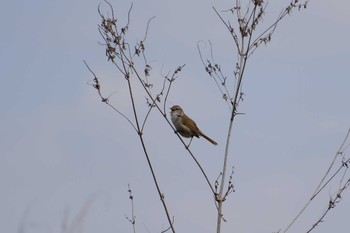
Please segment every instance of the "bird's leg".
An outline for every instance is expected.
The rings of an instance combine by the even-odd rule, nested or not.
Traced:
[[[193,139],[193,136],[192,136],[189,143],[186,147],[186,149],[189,149],[189,147]]]

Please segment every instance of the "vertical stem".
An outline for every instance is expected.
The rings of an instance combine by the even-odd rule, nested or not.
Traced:
[[[145,144],[143,140],[143,138],[141,134],[139,134],[140,142],[141,140],[142,147],[146,156],[147,161],[155,184],[157,189],[158,194],[162,203],[168,221],[171,229],[173,233],[175,233],[175,230],[170,216],[169,211],[165,202],[163,193],[161,191],[152,165],[146,149]]]
[[[227,165],[229,149],[230,140],[232,132],[233,127],[234,119],[236,115],[240,96],[239,95],[245,69],[246,65],[251,44],[252,32],[249,35],[248,43],[245,46],[245,38],[242,34],[241,48],[240,46],[239,57],[240,63],[238,80],[236,88],[233,102],[233,106],[231,114],[229,128],[227,136],[226,144],[224,161],[223,165],[222,176],[220,185],[220,189],[217,200],[218,204],[218,210],[217,229],[217,233],[221,233],[222,213],[222,204],[225,198],[223,192],[225,184]],[[255,17],[256,5],[253,10],[253,21]]]
[[[227,165],[228,155],[229,147],[229,143],[233,126],[233,120],[230,120],[230,123],[227,138],[226,142],[225,155],[223,169],[222,177],[220,187],[220,191],[218,195],[217,202],[218,200],[218,210],[217,229],[217,233],[219,233],[221,232],[221,228],[222,216],[223,216],[222,212],[223,196],[223,192],[225,177]]]
[[[130,77],[128,77],[127,80],[128,84],[129,94],[131,99],[134,116],[136,123],[138,135],[147,161],[149,167],[151,172],[152,176],[154,182],[159,196],[164,208],[168,222],[173,233],[175,233],[175,230],[166,204],[164,198],[164,196],[160,189],[154,170],[147,151],[143,138],[142,133],[138,119],[136,108],[133,96],[133,94],[130,81]]]
[[[221,231],[222,215],[223,217],[222,210],[222,204],[224,200],[223,192],[224,190],[226,175],[227,165],[229,150],[230,140],[232,132],[234,120],[234,118],[236,114],[239,98],[239,92],[241,85],[245,66],[247,58],[246,54],[244,50],[245,49],[244,38],[242,37],[241,51],[239,51],[240,55],[240,65],[238,81],[235,92],[235,95],[233,103],[233,108],[231,114],[228,133],[226,143],[224,160],[221,180],[220,184],[220,188],[217,200],[218,204],[218,210],[217,229],[217,233],[220,233]]]
[[[124,53],[124,49],[122,48],[121,44],[118,44],[118,48],[120,53],[120,61],[121,61],[124,72],[121,72],[124,74],[128,84],[129,95],[131,100],[132,109],[134,114],[134,117],[136,124],[137,131],[146,159],[151,172],[152,176],[154,182],[159,196],[164,208],[168,222],[173,233],[175,233],[175,230],[166,204],[164,198],[164,196],[160,189],[154,170],[149,156],[144,142],[142,132],[143,134],[142,129],[140,126],[135,103],[132,89],[130,79],[130,74],[129,72],[130,64],[132,64],[132,58],[128,59],[128,56]],[[150,95],[149,91],[147,89],[146,92]],[[134,70],[135,70],[133,66],[130,67]],[[118,32],[116,36],[119,36]]]

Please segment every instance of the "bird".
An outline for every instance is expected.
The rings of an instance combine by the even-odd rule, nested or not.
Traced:
[[[206,139],[211,143],[214,145],[217,145],[217,142],[210,138],[206,135],[199,129],[194,121],[186,115],[181,107],[177,105],[175,105],[170,108],[171,110],[171,119],[173,124],[176,129],[177,132],[182,136],[187,138],[191,138],[191,140],[188,146],[189,146],[194,136],[198,138],[201,136],[202,137]]]

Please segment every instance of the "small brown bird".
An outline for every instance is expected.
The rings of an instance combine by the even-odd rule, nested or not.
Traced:
[[[175,105],[169,109],[171,109],[171,117],[173,124],[175,127],[178,133],[184,137],[189,138],[191,138],[191,142],[194,136],[198,138],[201,136],[208,140],[210,142],[214,145],[218,144],[213,140],[207,136],[199,129],[194,121],[185,114],[180,106],[176,105]]]

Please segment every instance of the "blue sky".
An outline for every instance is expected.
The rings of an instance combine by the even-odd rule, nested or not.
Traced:
[[[0,44],[1,81],[0,148],[0,232],[20,232],[20,226],[27,232],[60,232],[66,218],[69,224],[86,203],[91,203],[84,219],[73,232],[131,232],[131,227],[124,216],[131,214],[127,188],[130,183],[134,192],[138,232],[158,232],[166,227],[166,221],[136,135],[122,118],[101,103],[94,89],[86,83],[93,78],[82,61],[87,61],[100,78],[105,93],[113,93],[109,101],[131,117],[124,80],[106,60],[104,48],[97,43],[102,41],[97,30],[100,21],[97,12],[98,1],[91,0],[55,1],[27,1],[14,0],[4,2],[0,10],[2,37]],[[224,213],[228,222],[224,224],[224,232],[271,232],[284,227],[302,206],[314,189],[350,126],[349,33],[350,23],[348,16],[349,2],[344,0],[332,1],[311,1],[307,10],[294,13],[280,24],[270,44],[257,50],[249,62],[243,87],[246,95],[240,109],[245,114],[238,117],[233,133],[230,162],[235,168],[234,180],[236,191],[225,204]],[[230,37],[213,11],[212,6],[222,9],[230,8],[230,1],[203,1],[135,0],[131,17],[130,34],[132,44],[142,39],[147,20],[154,15],[147,40],[147,54],[152,66],[152,79],[161,78],[161,72],[175,69],[178,65],[186,64],[169,97],[169,105],[180,104],[206,134],[218,142],[220,146],[214,147],[201,138],[190,145],[213,182],[221,169],[229,113],[214,84],[204,71],[196,47],[197,41],[212,41],[216,59],[229,75],[236,58]],[[148,126],[146,138],[160,182],[178,231],[215,232],[216,215],[211,193],[197,168],[175,136],[158,114],[153,113]],[[350,206],[350,194],[346,191],[341,202],[315,232],[346,232]],[[321,213],[336,185],[334,183],[290,232],[304,232]],[[268,24],[289,1],[270,2],[264,23]],[[112,1],[117,13],[124,23],[131,1]],[[137,102],[142,108],[145,101],[143,93],[137,93]]]

